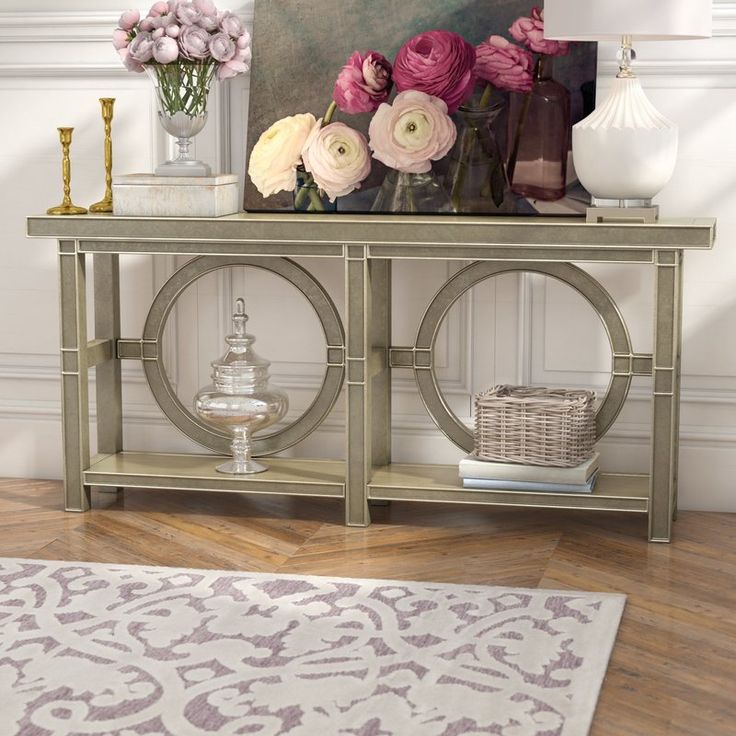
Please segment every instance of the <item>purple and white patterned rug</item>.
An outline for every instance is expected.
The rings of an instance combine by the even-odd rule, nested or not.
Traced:
[[[186,736],[204,734],[272,736],[453,736],[484,734],[503,736],[582,736],[588,732],[625,601],[622,595],[472,586],[26,560],[0,559],[0,731],[6,736]]]

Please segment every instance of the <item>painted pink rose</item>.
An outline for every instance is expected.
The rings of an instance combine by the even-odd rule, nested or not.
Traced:
[[[129,32],[119,28],[113,31],[112,42],[115,49],[119,50],[128,46],[130,41],[129,36]]]
[[[173,24],[166,27],[165,31],[166,35],[172,38],[176,39],[180,35],[181,27],[175,24]]]
[[[178,38],[181,54],[188,59],[193,60],[201,60],[206,58],[209,54],[209,42],[210,34],[205,30],[198,26],[192,25],[183,25]]]
[[[245,28],[241,19],[233,13],[229,11],[224,11],[219,18],[219,27],[221,31],[228,34],[231,38],[236,39],[245,33]]]
[[[176,60],[179,56],[179,47],[177,41],[169,36],[163,35],[155,41],[153,48],[153,56],[156,62],[163,64],[167,64]]]
[[[508,30],[515,40],[526,45],[532,52],[554,56],[565,55],[569,53],[569,42],[544,39],[544,11],[538,7],[534,7],[531,12],[531,17],[519,17]]]
[[[141,64],[149,62],[153,57],[153,47],[154,41],[150,32],[141,32],[135,36],[128,47],[129,55],[131,59]]]
[[[312,175],[317,186],[324,191],[333,203],[337,197],[346,195],[358,188],[371,171],[370,153],[366,139],[361,133],[340,122],[332,123],[322,127],[320,120],[309,135],[302,151],[302,159],[305,169]]]
[[[209,50],[212,57],[219,62],[225,62],[229,61],[235,57],[237,49],[235,44],[228,34],[221,32],[210,37],[209,44]]]
[[[435,30],[420,34],[409,40],[399,51],[393,65],[393,79],[399,92],[414,90],[442,99],[446,104],[450,113],[455,112],[462,103],[472,95],[475,83],[474,71],[475,61],[475,48],[456,33],[440,30]]]
[[[503,37],[495,35],[480,44],[476,49],[476,75],[499,89],[523,93],[529,92],[533,86],[533,80],[534,58],[529,51],[513,44]]]
[[[443,158],[449,151],[456,140],[457,130],[448,113],[448,107],[443,100],[420,91],[411,90],[399,93],[391,105],[385,103],[380,106],[373,117],[369,127],[370,145],[374,157],[391,168],[406,173],[423,173],[431,170],[431,162]]]
[[[130,56],[130,46],[122,48],[117,51],[126,69],[132,72],[141,73],[145,70],[142,64]]]
[[[393,84],[391,76],[392,72],[392,67],[389,61],[380,53],[373,51],[369,51],[363,56],[356,50],[350,57],[338,76],[334,90],[333,99],[341,110],[349,114],[372,112],[377,109],[380,104],[388,100]]]
[[[128,31],[132,30],[135,25],[140,21],[140,12],[137,10],[130,10],[122,13],[118,22],[118,26],[123,30]]]
[[[169,7],[169,3],[161,1],[154,4],[149,11],[148,16],[153,18],[168,14],[170,12]]]

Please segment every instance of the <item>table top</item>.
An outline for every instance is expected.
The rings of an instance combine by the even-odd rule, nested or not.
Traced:
[[[352,245],[401,248],[401,252],[411,254],[415,248],[419,258],[427,246],[452,246],[551,249],[590,249],[627,250],[711,249],[715,240],[716,221],[712,218],[661,219],[658,223],[588,223],[581,217],[487,217],[460,215],[436,216],[386,215],[351,215],[283,213],[239,213],[218,218],[146,217],[121,217],[109,215],[57,216],[40,215],[27,217],[28,236],[89,241],[82,251],[99,252],[91,243],[110,243],[101,250],[121,252],[216,252],[220,244],[260,244],[291,247],[290,254],[298,254],[299,249],[322,248],[324,255],[341,255],[343,246]],[[126,248],[124,243],[148,243],[146,248]]]

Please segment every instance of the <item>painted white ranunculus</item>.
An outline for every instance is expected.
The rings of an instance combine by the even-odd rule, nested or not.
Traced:
[[[249,162],[248,173],[253,183],[264,198],[281,191],[293,190],[296,185],[296,170],[301,161],[302,150],[310,134],[317,124],[315,117],[310,113],[288,116],[276,122],[262,134],[252,150]]]
[[[315,126],[304,147],[302,156],[305,168],[313,177],[318,187],[325,192],[332,203],[338,197],[346,195],[360,187],[361,182],[367,177],[371,169],[370,153],[366,139],[361,133],[340,122],[329,124],[322,128],[319,124]]]

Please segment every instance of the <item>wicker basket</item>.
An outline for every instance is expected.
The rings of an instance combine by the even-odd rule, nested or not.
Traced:
[[[546,466],[569,467],[579,465],[593,455],[595,441],[595,394],[589,391],[575,390],[556,390],[534,387],[499,385],[475,397],[475,456],[484,460]]]

